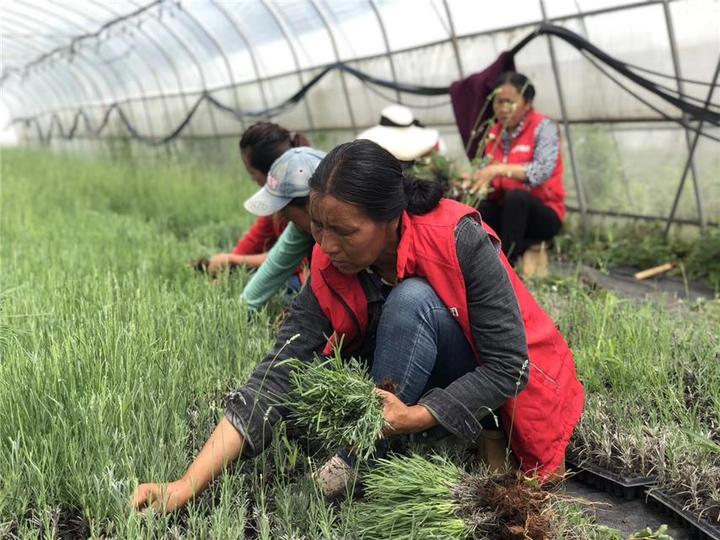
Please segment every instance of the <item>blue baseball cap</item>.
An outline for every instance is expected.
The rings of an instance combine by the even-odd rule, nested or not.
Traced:
[[[267,176],[266,185],[244,203],[244,207],[254,215],[266,216],[276,213],[287,205],[292,199],[307,196],[309,192],[309,180],[326,153],[309,147],[294,147],[282,154],[272,165]]]

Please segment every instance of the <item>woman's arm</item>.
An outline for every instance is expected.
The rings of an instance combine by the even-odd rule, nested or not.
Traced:
[[[496,163],[489,165],[474,173],[473,178],[473,183],[470,192],[475,193],[485,189],[493,179],[499,176],[523,181],[527,180],[526,165],[522,164]]]
[[[245,266],[249,268],[258,268],[264,263],[267,258],[267,253],[263,253],[246,255],[239,255],[232,253],[222,253],[211,256],[208,267],[208,273],[214,276],[228,267],[239,266]]]
[[[314,242],[311,236],[303,232],[291,222],[283,232],[275,246],[271,249],[265,262],[251,278],[244,289],[241,298],[248,307],[254,310],[262,308],[273,295],[284,286],[288,278],[292,275],[308,253]]]
[[[196,458],[181,479],[174,482],[161,484],[155,483],[147,483],[139,485],[132,496],[130,506],[140,510],[150,507],[163,511],[172,511],[184,505],[197,495],[206,489],[211,480],[220,474],[227,465],[233,462],[240,456],[244,443],[244,438],[227,419],[223,418],[218,425]]]
[[[229,253],[224,252],[212,256],[209,262],[208,271],[211,275],[215,275],[227,268],[233,266],[245,266],[251,268],[258,268],[264,263],[267,257],[267,250],[277,239],[272,215],[259,218],[238,242],[233,251]]]
[[[532,162],[523,165],[525,173],[525,179],[531,187],[536,187],[542,184],[551,177],[556,167],[559,158],[560,150],[560,137],[558,125],[553,121],[549,119],[545,119],[538,125],[535,138],[535,145]]]
[[[290,388],[290,367],[282,361],[290,357],[309,361],[322,351],[332,331],[331,323],[325,316],[313,292],[309,282],[296,297],[292,304],[288,317],[279,330],[274,346],[255,369],[246,384],[236,391],[229,393],[226,398],[225,416],[245,438],[245,452],[251,455],[260,454],[271,439],[273,426],[287,415],[287,409],[283,406],[284,398]]]
[[[323,313],[310,287],[305,287],[294,301],[289,316],[279,330],[274,346],[256,368],[245,385],[227,395],[225,415],[194,461],[180,480],[168,483],[150,483],[140,485],[131,498],[131,507],[142,509],[151,506],[166,511],[171,511],[182,506],[207,487],[210,481],[221,473],[226,465],[237,459],[242,454],[259,454],[271,440],[274,425],[288,413],[282,405],[284,396],[289,390],[289,367],[281,361],[291,357],[309,360],[322,350],[332,330],[330,323]]]
[[[252,226],[238,241],[232,253],[236,255],[250,255],[264,253],[270,249],[277,239],[277,235],[274,221],[274,216],[263,216],[258,218]]]
[[[466,218],[460,222],[456,231],[456,243],[458,256],[466,287],[470,322],[476,349],[482,362],[477,368],[456,380],[444,389],[435,388],[419,400],[445,428],[457,435],[469,440],[475,440],[482,429],[481,420],[524,388],[528,379],[528,352],[524,325],[513,288],[506,271],[501,262],[497,250],[480,224],[471,218]]]
[[[556,123],[549,119],[545,119],[536,127],[535,144],[532,162],[522,164],[494,163],[476,172],[473,177],[474,181],[472,192],[478,191],[491,182],[493,178],[504,177],[525,182],[531,187],[536,187],[544,183],[551,176],[555,169],[559,158],[560,148],[560,140],[559,129]]]

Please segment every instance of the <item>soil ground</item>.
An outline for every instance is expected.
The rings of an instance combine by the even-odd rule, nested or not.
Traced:
[[[669,528],[668,533],[675,540],[690,540],[692,537],[690,529],[673,522],[673,518],[646,504],[644,498],[629,500],[609,494],[571,478],[566,480],[565,489],[567,494],[590,501],[597,504],[595,511],[598,523],[620,530],[624,535],[628,536],[649,526],[654,532],[661,524],[667,524]]]
[[[614,267],[605,272],[588,266],[562,262],[552,261],[550,269],[551,274],[559,276],[577,275],[584,281],[626,297],[642,300],[649,299],[662,302],[668,305],[682,306],[700,301],[706,301],[714,299],[714,291],[705,284],[696,282],[685,282],[682,278],[670,276],[661,276],[644,280],[635,280],[634,275],[639,269],[627,267]]]

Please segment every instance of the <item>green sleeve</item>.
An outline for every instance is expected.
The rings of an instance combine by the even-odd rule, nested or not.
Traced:
[[[265,304],[278,290],[282,288],[308,253],[314,242],[313,238],[299,229],[291,222],[286,228],[270,251],[266,260],[254,274],[245,287],[240,299],[251,309],[256,310],[262,308]]]

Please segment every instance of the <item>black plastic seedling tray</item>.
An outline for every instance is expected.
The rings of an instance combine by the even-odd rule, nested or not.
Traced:
[[[648,487],[652,487],[656,482],[656,476],[626,478],[591,464],[578,465],[570,461],[566,461],[567,468],[575,471],[574,478],[584,483],[596,488],[620,497],[630,500],[642,497]]]
[[[720,540],[720,526],[716,526],[705,520],[699,519],[698,516],[683,509],[681,505],[672,497],[658,490],[649,490],[647,496],[650,503],[667,513],[671,514],[680,522],[690,529],[694,538],[701,540]]]

